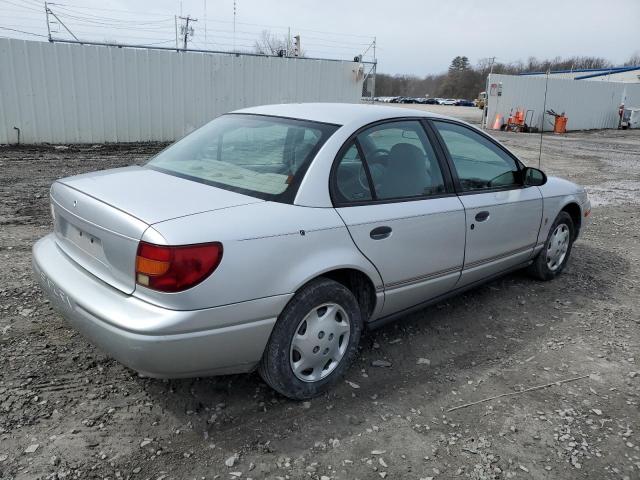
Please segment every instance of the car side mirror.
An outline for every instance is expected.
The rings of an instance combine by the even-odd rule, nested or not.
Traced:
[[[522,173],[523,174],[524,184],[526,186],[540,186],[544,185],[547,181],[547,177],[545,173],[539,169],[531,167],[525,167]]]

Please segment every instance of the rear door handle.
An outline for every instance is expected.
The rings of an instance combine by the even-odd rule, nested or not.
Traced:
[[[370,233],[370,237],[375,240],[379,240],[384,239],[390,236],[392,231],[391,227],[387,226],[381,226],[373,229]]]
[[[475,220],[479,222],[482,222],[488,219],[490,215],[488,211],[482,211],[478,213],[477,213],[475,217]]]

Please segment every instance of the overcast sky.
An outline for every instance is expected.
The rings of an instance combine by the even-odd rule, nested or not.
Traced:
[[[315,0],[237,0],[236,31],[234,41],[233,26],[233,0],[58,0],[54,0],[50,8],[80,39],[173,46],[175,42],[174,15],[181,12],[197,18],[191,45],[196,48],[234,49],[250,50],[263,29],[285,36],[290,26],[292,35],[301,34],[303,48],[308,56],[350,58],[366,49],[371,40],[376,36],[379,71],[387,73],[411,73],[421,75],[445,71],[454,55],[467,55],[473,64],[481,58],[494,56],[501,62],[525,60],[531,55],[540,59],[581,55],[605,57],[616,64],[624,62],[635,52],[640,51],[640,0],[538,0],[503,2],[464,0]],[[43,2],[36,0],[0,0],[0,26],[46,36]],[[44,40],[47,38],[0,29],[0,35]],[[54,37],[70,38],[61,25],[53,24]]]

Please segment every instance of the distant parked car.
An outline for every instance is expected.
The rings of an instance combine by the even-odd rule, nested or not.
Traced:
[[[456,100],[454,99],[440,99],[438,103],[441,105],[454,105],[456,104]]]
[[[474,102],[466,99],[460,99],[455,102],[456,107],[457,106],[468,106],[472,107],[475,106]]]
[[[424,103],[427,104],[431,105],[438,104],[438,101],[434,98],[427,98]]]
[[[510,271],[526,267],[540,280],[550,280],[561,274],[591,208],[584,188],[525,165],[499,142],[468,124],[422,111],[369,105],[319,103],[275,105],[249,108],[220,116],[154,156],[146,165],[100,171],[56,180],[49,191],[54,230],[33,246],[33,269],[50,302],[80,333],[122,363],[151,377],[173,378],[248,372],[256,369],[268,385],[289,398],[305,399],[321,394],[341,378],[357,354],[363,328],[373,328]]]

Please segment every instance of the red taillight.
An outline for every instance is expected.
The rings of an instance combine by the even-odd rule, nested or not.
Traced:
[[[188,289],[200,283],[212,273],[220,263],[223,251],[222,244],[218,242],[192,245],[170,246],[157,245],[144,242],[140,242],[137,253],[136,262],[136,282],[148,288],[165,292],[176,292]]]

